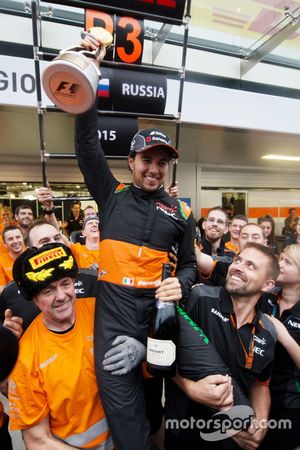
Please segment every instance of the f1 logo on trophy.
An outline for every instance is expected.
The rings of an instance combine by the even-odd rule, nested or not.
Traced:
[[[58,56],[52,60],[43,73],[42,82],[45,91],[47,95],[57,107],[66,112],[77,114],[83,113],[91,108],[94,103],[98,85],[101,75],[99,69],[93,60],[95,61],[99,49],[92,51],[86,51],[83,47],[77,46],[67,49],[61,50]],[[82,31],[81,36],[83,38],[89,35],[102,41],[107,48],[113,43],[113,37],[108,31],[101,27],[94,27],[89,29],[88,33]]]

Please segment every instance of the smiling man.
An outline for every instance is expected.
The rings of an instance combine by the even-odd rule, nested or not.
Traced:
[[[213,257],[223,256],[225,252],[230,250],[225,248],[225,242],[221,239],[228,231],[228,222],[229,218],[226,212],[223,208],[219,207],[215,207],[210,209],[205,220],[202,225],[204,232],[204,237],[201,238],[200,248],[203,253],[210,255]]]
[[[1,254],[0,259],[0,294],[1,294],[6,284],[12,281],[12,267],[15,260],[24,250],[24,241],[23,236],[21,231],[19,227],[12,225],[8,225],[10,226],[5,227],[2,233],[2,237],[4,245],[8,251]]]
[[[76,134],[75,139],[78,162],[88,188],[98,206],[101,226],[100,241],[100,260],[95,323],[95,364],[98,381],[101,388],[100,393],[109,423],[115,445],[120,450],[142,449],[147,450],[154,447],[150,439],[150,427],[146,418],[140,367],[136,367],[130,372],[121,376],[112,375],[103,369],[102,363],[105,355],[119,335],[129,336],[145,344],[150,320],[150,314],[156,299],[164,300],[185,301],[196,276],[195,256],[194,251],[195,223],[189,207],[183,202],[170,197],[165,191],[163,185],[167,175],[170,160],[178,158],[178,153],[165,133],[156,129],[141,130],[132,138],[128,158],[128,165],[132,175],[132,185],[126,186],[113,176],[100,145],[97,131],[98,121],[95,106],[92,110],[76,117]],[[169,253],[172,247],[178,248],[176,275],[161,282],[162,264],[169,261]],[[100,46],[97,62],[100,64],[105,54],[105,48],[101,42],[85,38],[81,43],[86,49],[93,50]]]
[[[196,324],[200,327],[221,356],[224,362],[229,369],[232,377],[242,388],[244,393],[249,399],[257,420],[267,419],[270,406],[270,397],[268,382],[271,372],[276,340],[276,330],[257,306],[262,294],[272,290],[279,273],[279,265],[276,257],[269,248],[259,244],[252,243],[246,245],[240,254],[236,255],[228,270],[225,288],[199,285],[193,286],[187,306],[187,312]],[[197,428],[184,430],[167,430],[165,450],[181,450],[186,447],[190,449],[237,450],[236,442],[240,447],[255,450],[263,438],[267,429],[259,428],[255,430],[251,428],[241,432],[233,438],[236,443],[229,439],[217,442],[209,442],[201,439]],[[204,405],[192,403],[187,409],[194,419],[211,419],[212,412]],[[166,415],[167,419],[175,419],[173,411],[180,411],[180,397],[176,396],[167,399]]]
[[[28,229],[30,225],[33,221],[34,219],[33,212],[31,206],[26,204],[21,204],[23,205],[18,206],[15,211],[15,220],[17,221],[18,225],[22,232],[25,240],[25,237],[26,239]]]
[[[62,450],[81,448],[90,448],[108,450],[113,448],[107,423],[98,393],[94,369],[93,334],[95,297],[87,298],[83,301],[77,301],[74,284],[78,269],[76,262],[69,248],[60,243],[50,243],[39,248],[27,249],[16,261],[13,268],[14,279],[23,296],[29,301],[33,301],[41,312],[31,324],[20,340],[20,348],[18,360],[9,380],[10,421],[12,430],[21,430],[27,450],[51,449]]]

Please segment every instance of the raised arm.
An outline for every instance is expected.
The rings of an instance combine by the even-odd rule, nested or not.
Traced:
[[[281,321],[276,318],[275,317],[266,315],[266,316],[274,325],[276,329],[278,335],[277,339],[286,350],[287,351],[299,370],[300,370],[300,346],[289,333],[285,326]]]
[[[103,207],[104,202],[109,201],[109,195],[119,183],[113,176],[104,155],[100,142],[98,132],[97,101],[91,110],[83,114],[77,115],[75,119],[75,148],[79,166],[84,178],[87,188],[99,206]],[[95,63],[99,65],[102,61],[106,53],[105,46],[99,41],[89,38],[85,38],[80,44],[90,51],[94,50],[100,46],[100,52]]]

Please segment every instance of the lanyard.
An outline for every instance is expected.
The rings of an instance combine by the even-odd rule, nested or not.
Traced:
[[[235,320],[232,314],[230,314],[230,319],[237,333],[240,343],[245,355],[245,368],[247,369],[251,369],[253,364],[254,350],[254,337],[256,328],[254,324],[252,327],[251,334],[251,338],[249,346],[249,350],[248,353],[243,343],[238,330],[236,324]]]

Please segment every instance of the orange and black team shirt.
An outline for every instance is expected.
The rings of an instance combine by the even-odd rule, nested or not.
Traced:
[[[262,312],[257,309],[254,316],[250,318],[248,322],[237,330],[235,315],[231,298],[227,290],[224,288],[200,285],[196,285],[192,289],[187,307],[187,311],[190,316],[205,333],[223,359],[225,364],[230,370],[232,376],[244,390],[248,394],[251,385],[255,380],[264,383],[268,382],[271,374],[276,342],[277,337],[274,326],[265,316]]]

